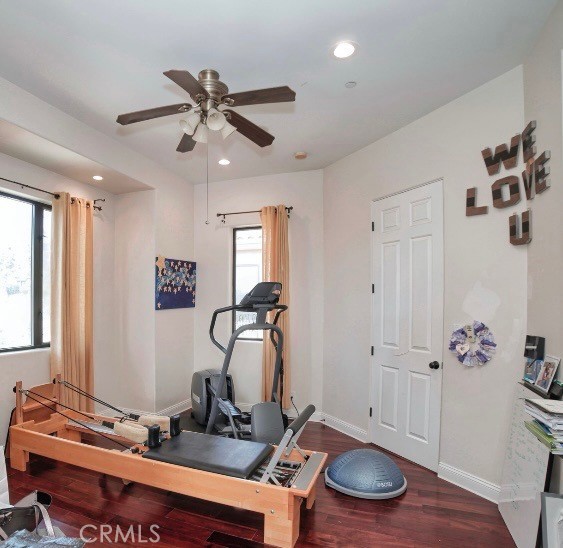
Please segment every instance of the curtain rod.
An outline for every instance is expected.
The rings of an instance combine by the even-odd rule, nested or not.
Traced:
[[[0,176],[0,180],[1,180],[15,184],[23,188],[27,188],[40,192],[53,196],[55,199],[59,199],[60,195],[55,193],[50,192],[33,186],[21,183],[1,177]]]
[[[243,214],[260,213],[262,211],[260,210],[253,210],[251,211],[232,212],[226,213],[217,213],[216,216],[219,217],[223,217],[222,221],[225,222],[225,218],[226,216]],[[289,217],[293,208],[293,206],[286,206],[286,210]]]
[[[56,199],[60,199],[60,194],[50,192],[40,188],[25,184],[12,180],[0,176],[0,180],[15,184],[15,185],[20,186],[23,190],[23,188],[27,188],[43,193],[50,195]],[[98,202],[105,202],[105,199],[97,199],[93,201],[95,205]],[[102,211],[102,207],[94,205],[94,210]]]

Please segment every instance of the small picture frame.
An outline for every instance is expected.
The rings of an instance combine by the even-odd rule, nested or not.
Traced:
[[[536,379],[535,384],[538,389],[547,394],[557,371],[558,365],[559,367],[560,358],[546,355],[541,368]]]
[[[525,366],[523,380],[531,384],[534,384],[543,365],[543,360],[531,358],[527,357],[529,358],[525,358]]]

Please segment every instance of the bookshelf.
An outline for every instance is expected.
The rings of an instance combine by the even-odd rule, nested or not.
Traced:
[[[535,385],[531,384],[524,380],[518,382],[520,385],[525,387],[536,394],[540,397],[544,399],[550,399],[559,400],[562,399],[552,394],[551,392],[547,394],[536,387]]]

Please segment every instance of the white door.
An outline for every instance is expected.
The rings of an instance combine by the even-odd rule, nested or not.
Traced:
[[[443,202],[442,180],[372,202],[373,311],[372,338],[373,343],[370,436],[371,442],[434,471],[438,469],[441,398],[443,338]]]

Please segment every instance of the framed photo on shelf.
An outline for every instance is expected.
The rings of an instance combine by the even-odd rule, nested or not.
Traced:
[[[524,361],[525,361],[524,380],[525,381],[531,384],[534,384],[543,365],[543,360],[532,358],[527,357]]]
[[[554,378],[558,367],[559,366],[560,358],[546,355],[540,370],[538,374],[536,379],[535,384],[541,391],[547,394]]]

